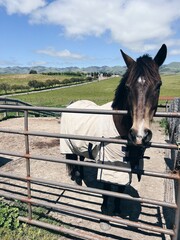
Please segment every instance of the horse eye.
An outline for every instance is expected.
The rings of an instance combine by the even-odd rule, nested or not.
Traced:
[[[158,90],[159,90],[162,84],[161,80],[160,82],[157,83],[156,88]]]
[[[130,91],[130,87],[127,85],[125,85],[125,87],[126,91]]]

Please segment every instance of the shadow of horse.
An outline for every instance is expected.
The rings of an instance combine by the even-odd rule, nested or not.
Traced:
[[[121,199],[120,204],[120,212],[114,212],[114,208],[115,204],[114,205],[115,197],[109,197],[108,200],[108,211],[106,214],[111,216],[114,215],[120,216],[122,218],[128,219],[133,221],[137,221],[141,212],[141,206],[140,202],[133,201],[125,199]],[[83,172],[84,170],[84,179],[83,179],[86,186],[89,187],[101,189],[103,189],[104,185],[103,182],[98,181],[100,180],[97,180],[98,169],[97,168],[89,167],[84,167]],[[128,195],[132,197],[139,198],[139,196],[138,191],[131,186],[132,185],[127,185],[123,193]],[[112,188],[111,186],[112,191],[117,192],[118,192],[118,185],[116,184],[111,184]]]

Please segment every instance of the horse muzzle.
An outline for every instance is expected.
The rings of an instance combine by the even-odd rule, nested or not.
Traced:
[[[129,131],[128,138],[130,142],[134,145],[139,145],[137,146],[145,145],[149,143],[152,137],[152,131],[149,129],[143,129],[145,130],[141,133],[143,134],[138,134],[138,131],[136,129],[132,128]]]

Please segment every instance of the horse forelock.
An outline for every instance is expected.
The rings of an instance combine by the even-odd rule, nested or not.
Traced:
[[[160,81],[160,76],[158,71],[158,67],[154,60],[148,55],[143,55],[143,56],[138,58],[134,64],[132,66],[129,72],[129,75],[127,79],[127,84],[130,86],[134,86],[134,85],[137,81],[139,77],[143,77],[146,81],[146,84],[150,85],[154,85],[157,81]]]

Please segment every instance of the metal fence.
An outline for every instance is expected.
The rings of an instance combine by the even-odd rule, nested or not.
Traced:
[[[28,207],[28,214],[26,218],[21,216],[19,218],[20,221],[54,230],[80,238],[85,239],[95,239],[95,236],[91,233],[86,233],[86,234],[62,227],[49,224],[33,219],[32,214],[32,206],[35,205],[41,206],[62,211],[65,213],[71,213],[91,217],[97,219],[101,219],[124,225],[147,230],[172,236],[172,240],[178,240],[179,225],[180,217],[180,174],[179,170],[173,171],[169,173],[148,171],[140,171],[134,170],[133,174],[141,173],[142,175],[174,180],[178,182],[176,203],[162,201],[145,198],[135,197],[133,198],[126,194],[122,193],[81,186],[76,186],[59,182],[32,177],[30,169],[31,159],[60,163],[70,163],[83,166],[87,166],[125,172],[131,172],[131,169],[124,168],[93,163],[70,160],[66,160],[59,157],[50,157],[31,154],[29,147],[29,136],[42,136],[56,138],[66,138],[95,141],[100,142],[111,142],[119,144],[127,144],[127,140],[119,139],[102,138],[94,137],[80,136],[40,132],[36,131],[30,131],[28,125],[28,111],[42,111],[59,113],[64,112],[69,112],[99,114],[120,114],[125,115],[128,111],[121,111],[81,109],[53,108],[41,107],[0,105],[0,109],[24,111],[24,130],[12,130],[0,128],[0,132],[13,134],[24,135],[25,145],[25,154],[17,152],[5,151],[0,148],[0,154],[5,155],[21,157],[26,160],[26,176],[20,176],[16,174],[11,174],[6,172],[0,171],[0,177],[20,180],[26,182],[27,196],[23,197],[9,192],[0,191],[0,195],[9,199],[16,199],[26,203]],[[81,210],[72,207],[61,205],[60,206],[50,202],[33,199],[31,196],[31,184],[33,183],[43,185],[60,187],[64,189],[69,189],[76,190],[81,192],[85,191],[86,192],[106,195],[143,203],[148,203],[153,205],[171,208],[175,210],[174,228],[172,230],[133,221],[114,217],[98,213],[94,213],[93,211]],[[176,143],[160,143],[150,142],[149,147],[169,149],[172,150],[180,150]],[[156,117],[180,118],[180,112],[157,112]]]
[[[22,100],[13,99],[5,97],[0,97],[0,105],[5,105],[22,106],[32,106],[31,104],[21,101]],[[3,113],[3,117],[6,118],[8,118],[9,117],[8,112],[12,114],[12,115],[9,116],[21,116],[21,115],[24,111],[25,110],[18,109],[14,109],[14,112],[12,109],[2,108],[0,109],[0,113]],[[30,114],[37,117],[42,116],[56,116],[56,113],[55,113],[51,111],[33,111],[33,109],[28,113]]]

